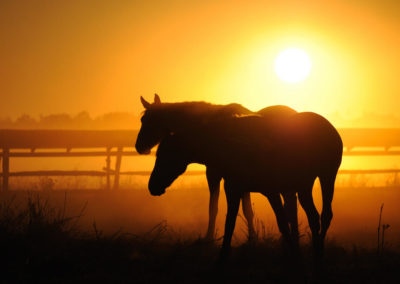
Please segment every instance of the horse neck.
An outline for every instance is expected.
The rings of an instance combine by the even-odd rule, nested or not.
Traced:
[[[183,132],[178,133],[182,139],[181,144],[186,157],[190,163],[197,163],[202,164],[208,166],[213,165],[221,161],[216,160],[225,150],[225,148],[230,146],[220,142],[225,140],[226,136],[221,129],[222,126],[220,122],[214,122],[216,123],[204,124],[197,128],[192,127]]]
[[[248,114],[252,113],[251,111],[238,104],[220,105],[215,105],[203,102],[186,102],[184,103],[176,103],[166,104],[163,108],[164,113],[163,118],[163,122],[171,132],[179,132],[197,128],[207,123],[212,123],[216,119],[226,118],[236,116],[234,115]]]
[[[190,133],[186,132],[180,133],[177,134],[181,140],[179,144],[181,145],[179,150],[182,151],[189,165],[191,163],[196,163],[201,164],[206,166],[211,163],[210,157],[214,156],[213,151],[215,150],[210,140],[208,140],[209,136],[204,136],[202,132],[198,132],[190,131]]]
[[[164,114],[162,117],[163,121],[161,122],[172,132],[181,132],[186,131],[193,128],[199,127],[207,118],[212,113],[220,107],[202,102],[188,102],[186,103],[172,103],[165,106],[163,110]]]
[[[164,122],[169,130],[174,133],[178,132],[182,132],[192,128],[193,127],[195,127],[200,124],[201,119],[199,116],[184,114],[186,113],[178,113],[172,117],[168,116],[166,118]]]
[[[229,117],[204,124],[197,128],[192,128],[184,133],[184,144],[187,152],[190,153],[191,162],[193,162],[205,164],[218,162],[218,157],[224,156],[224,153],[234,152],[235,149],[239,151],[241,147],[258,147],[258,145],[266,145],[272,141],[274,137],[270,137],[270,131],[265,132],[269,127],[265,128],[262,117],[257,116],[238,117]]]

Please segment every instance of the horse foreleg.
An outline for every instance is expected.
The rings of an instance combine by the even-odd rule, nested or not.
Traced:
[[[220,262],[225,262],[228,257],[230,253],[231,245],[231,241],[234,229],[240,203],[240,195],[231,188],[225,183],[225,189],[227,201],[227,213],[225,225],[225,229],[222,246],[219,259]]]
[[[299,240],[298,221],[297,200],[297,197],[295,192],[287,192],[289,193],[284,193],[282,194],[284,199],[284,207],[288,221],[290,225],[290,232],[296,248],[298,248],[299,244]]]
[[[244,192],[242,196],[242,207],[243,213],[246,219],[248,227],[248,239],[249,241],[253,241],[256,239],[256,235],[254,227],[254,214],[252,209],[251,202],[250,192]]]
[[[218,202],[220,189],[221,175],[216,172],[215,170],[208,168],[207,167],[206,174],[210,193],[209,208],[209,220],[207,232],[205,238],[208,240],[212,240],[214,237],[216,217],[218,212]]]

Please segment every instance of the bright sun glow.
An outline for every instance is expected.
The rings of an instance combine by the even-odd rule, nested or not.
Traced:
[[[296,48],[291,48],[283,51],[278,55],[275,61],[275,71],[280,79],[290,83],[294,83],[299,82],[307,78],[311,70],[311,61],[309,57],[306,52],[300,49]]]

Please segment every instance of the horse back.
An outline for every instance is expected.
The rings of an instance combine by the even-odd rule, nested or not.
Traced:
[[[297,113],[298,112],[288,106],[282,105],[273,105],[275,106],[271,106],[261,109],[256,113],[266,118],[281,118],[288,117]]]
[[[338,132],[332,124],[326,119],[320,115],[312,112],[302,112],[292,116],[289,123],[285,125],[285,131],[289,133],[286,141],[290,144],[291,148],[297,150],[302,155],[308,155],[308,158],[312,161],[316,160],[319,167],[324,167],[328,166],[337,167],[340,165],[342,157],[343,147],[342,140]]]

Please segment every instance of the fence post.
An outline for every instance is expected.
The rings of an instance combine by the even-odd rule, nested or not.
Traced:
[[[9,172],[9,149],[7,148],[3,148],[3,161],[2,165],[3,179],[3,187],[2,185],[3,191],[7,191],[8,190]]]
[[[122,153],[123,149],[122,147],[118,147],[117,152],[115,167],[114,184],[114,190],[117,190],[119,187],[120,169],[121,165]]]
[[[109,147],[107,147],[106,153],[107,151],[106,164],[106,174],[107,186],[107,190],[111,189],[110,188],[110,174],[111,168],[110,170],[111,159],[110,154],[111,148]]]

